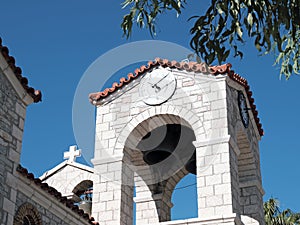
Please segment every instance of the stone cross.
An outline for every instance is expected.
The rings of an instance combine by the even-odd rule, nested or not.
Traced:
[[[81,151],[80,149],[76,150],[77,146],[75,144],[74,146],[70,146],[69,149],[69,151],[68,152],[64,152],[64,159],[68,159],[68,162],[72,163],[75,162],[76,158],[81,156]]]

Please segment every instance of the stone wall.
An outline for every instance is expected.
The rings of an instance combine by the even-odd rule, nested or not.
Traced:
[[[52,196],[50,195],[39,187],[35,186],[34,182],[29,180],[26,178],[20,177],[17,182],[18,189],[16,197],[15,214],[17,216],[16,214],[21,206],[24,204],[31,204],[37,211],[41,218],[42,225],[67,225],[71,224],[86,225],[90,223],[80,215],[74,212],[69,208],[67,208],[64,204],[60,202]]]
[[[21,150],[22,140],[26,111],[26,107],[18,97],[12,86],[9,82],[1,69],[0,70],[0,224],[12,224],[14,212],[15,212],[16,188],[11,182],[16,172],[16,168],[19,163]]]
[[[229,130],[237,149],[238,147],[238,153],[235,157],[235,163],[232,170],[236,171],[236,191],[239,197],[239,200],[236,212],[248,216],[253,219],[257,220],[260,224],[264,224],[263,205],[263,199],[264,191],[262,187],[262,182],[260,164],[259,142],[261,138],[256,127],[256,123],[251,110],[248,111],[249,115],[249,124],[247,129],[242,123],[237,102],[238,96],[238,90],[243,91],[240,87],[230,82],[231,86],[227,85],[227,100],[228,108],[228,112]],[[249,108],[249,101],[247,98],[247,104]],[[247,222],[247,224],[251,224],[251,222]],[[244,94],[246,96],[245,91]]]

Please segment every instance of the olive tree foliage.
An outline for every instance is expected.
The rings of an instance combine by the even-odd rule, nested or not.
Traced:
[[[268,225],[300,225],[300,213],[295,213],[290,210],[291,209],[286,209],[282,211],[280,209],[278,200],[272,198],[270,199],[264,203],[264,212],[265,224]]]
[[[190,30],[191,35],[190,45],[197,55],[201,57],[209,65],[217,60],[220,63],[224,62],[231,53],[235,57],[243,58],[243,53],[241,47],[245,42],[245,35],[249,36],[254,43],[253,44],[261,55],[272,53],[276,55],[275,64],[280,65],[280,75],[284,75],[287,79],[293,74],[299,74],[300,64],[299,60],[300,52],[299,44],[300,42],[300,0],[211,0],[209,7],[203,15],[191,16],[189,20],[195,23]],[[134,23],[141,28],[148,28],[152,37],[156,35],[156,20],[160,15],[164,14],[168,11],[173,11],[180,15],[182,11],[189,1],[187,0],[124,0],[123,8],[130,10],[124,17],[121,26],[126,37],[130,37]]]

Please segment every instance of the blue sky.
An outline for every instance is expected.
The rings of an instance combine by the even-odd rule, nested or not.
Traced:
[[[91,63],[104,53],[120,45],[135,41],[152,39],[146,30],[134,29],[134,35],[128,40],[122,37],[120,25],[124,12],[121,8],[119,1],[100,1],[92,0],[85,2],[76,0],[52,1],[19,1],[13,0],[1,2],[0,27],[0,36],[3,40],[4,45],[9,47],[11,55],[15,56],[17,63],[23,70],[23,75],[29,78],[30,85],[41,90],[43,94],[43,103],[28,106],[21,160],[21,164],[38,176],[63,160],[63,152],[67,150],[69,145],[76,144],[72,126],[72,106],[74,94],[79,81]],[[245,54],[243,60],[231,58],[227,60],[233,64],[233,69],[249,81],[265,133],[260,144],[263,185],[266,193],[265,198],[274,197],[280,200],[282,208],[290,208],[295,211],[300,211],[300,197],[299,193],[300,175],[299,163],[300,153],[299,131],[300,123],[299,117],[300,113],[299,93],[300,77],[294,76],[288,81],[280,80],[278,67],[273,66],[274,56],[259,57],[256,49],[252,47],[252,41],[248,39],[243,48]],[[186,22],[189,17],[203,11],[206,6],[205,2],[191,1],[184,12],[177,20],[175,12],[158,19],[159,28],[156,39],[173,42],[189,49],[189,29],[193,24]],[[182,203],[187,192],[194,191],[192,187],[178,190],[177,202]],[[178,218],[192,215],[187,211],[177,207],[174,213]],[[194,183],[194,178],[190,177],[183,185]],[[189,195],[191,200],[194,195]]]

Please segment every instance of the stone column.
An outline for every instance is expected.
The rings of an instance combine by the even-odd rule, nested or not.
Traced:
[[[102,224],[107,225],[132,225],[133,213],[133,172],[123,161],[123,156],[115,157],[114,158],[97,160],[93,160],[94,166],[99,179],[94,181],[94,187],[92,214],[95,217],[96,221],[101,221]]]
[[[233,156],[236,154],[229,144],[229,136],[225,136],[227,137],[195,143],[197,158],[197,182],[198,204],[198,214],[199,218],[212,217],[222,217],[222,215],[228,215],[236,212],[236,208],[238,207],[238,192],[237,171],[237,166]]]
[[[136,225],[141,225],[152,224],[171,220],[171,208],[174,206],[171,202],[171,197],[167,196],[162,193],[153,194],[149,196],[150,195],[143,196],[140,191],[135,198],[134,199],[134,200],[136,204]]]
[[[257,144],[250,148],[249,144],[240,141],[240,145],[241,153],[238,159],[239,175],[240,199],[241,209],[241,213],[250,217],[256,220],[261,224],[265,223],[264,222],[263,205],[263,199],[264,191],[262,187],[261,175],[260,170],[259,154]]]

